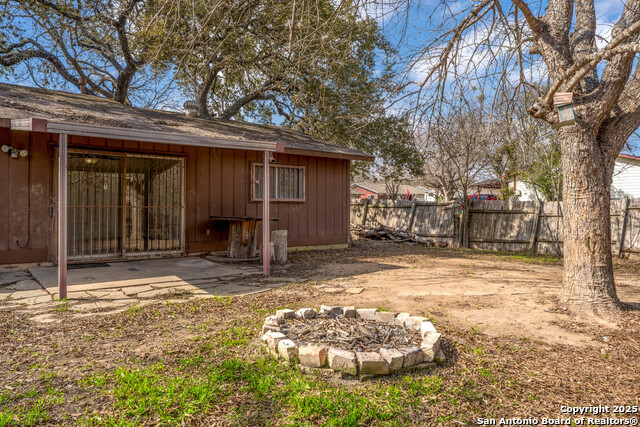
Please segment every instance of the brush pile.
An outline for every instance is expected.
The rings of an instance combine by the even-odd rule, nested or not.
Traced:
[[[388,240],[399,243],[406,242],[416,243],[436,247],[445,247],[449,245],[444,242],[436,242],[430,239],[411,233],[406,230],[399,229],[386,226],[380,224],[377,227],[365,226],[357,224],[351,224],[351,229],[352,233],[358,236],[370,239],[379,240]]]

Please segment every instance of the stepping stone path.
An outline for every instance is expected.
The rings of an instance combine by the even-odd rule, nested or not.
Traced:
[[[445,364],[445,357],[441,347],[441,335],[426,317],[412,316],[408,313],[381,312],[376,309],[357,309],[353,307],[323,306],[318,310],[311,308],[302,308],[297,310],[287,309],[278,310],[275,315],[267,317],[263,326],[262,341],[270,353],[285,361],[297,364],[306,372],[331,372],[340,374],[344,378],[357,378],[363,380],[378,376],[392,374],[402,371],[433,367],[437,364]],[[287,336],[287,322],[316,318],[357,318],[364,322],[377,322],[381,324],[391,324],[402,327],[407,331],[419,331],[423,341],[418,345],[395,348],[383,343],[377,351],[368,351],[364,352],[347,350],[320,343],[296,343]]]

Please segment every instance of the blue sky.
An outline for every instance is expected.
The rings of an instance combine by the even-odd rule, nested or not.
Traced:
[[[443,12],[448,14],[460,12],[460,17],[465,16],[464,10],[472,6],[472,2],[468,0],[456,0],[443,2],[435,0],[426,1],[410,2],[410,6],[395,13],[389,13],[389,7],[384,8],[372,8],[369,14],[377,19],[385,35],[399,51],[400,55],[405,58],[415,53],[424,46],[436,27],[442,20]],[[625,4],[625,0],[595,0],[595,6],[597,21],[598,48],[603,48],[611,37],[611,29],[620,16]],[[430,69],[429,64],[422,66],[418,63],[405,72],[408,80],[422,81]],[[546,75],[546,67],[541,58],[535,56],[536,62],[529,65],[528,71],[533,78],[545,79]],[[629,142],[630,149],[622,150],[628,153],[640,155],[640,140],[637,135],[631,138]],[[543,15],[546,7],[546,0],[538,2],[527,1],[534,14]],[[503,9],[507,10],[514,5],[508,0],[502,0]],[[471,41],[476,34],[471,33],[466,36]],[[484,59],[476,59],[476,63],[481,63]],[[489,90],[493,86],[489,83]],[[474,58],[478,58],[477,52]]]

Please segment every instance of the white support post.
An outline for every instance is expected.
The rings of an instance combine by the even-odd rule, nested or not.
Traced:
[[[262,245],[263,249],[262,253],[263,267],[263,276],[270,276],[270,197],[270,154],[268,151],[264,151],[263,158],[263,176],[262,180],[263,186],[263,219],[262,223],[263,227],[263,232]]]
[[[58,285],[59,299],[63,299],[67,297],[67,134],[60,134],[59,137],[58,192]]]

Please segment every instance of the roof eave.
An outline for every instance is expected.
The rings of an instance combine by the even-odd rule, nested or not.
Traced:
[[[286,148],[285,146],[284,152],[285,154],[300,155],[320,157],[332,158],[348,160],[358,160],[371,162],[375,162],[375,156],[367,155],[363,153],[344,153],[304,149]]]
[[[11,119],[11,130],[64,134],[100,138],[127,140],[144,142],[163,143],[173,145],[196,146],[258,151],[284,152],[284,144],[274,142],[240,139],[239,140],[199,136],[183,133],[173,133],[161,132],[130,128],[100,126],[69,122],[57,121],[50,121],[45,119],[31,118]]]
[[[621,153],[617,156],[620,157],[631,160],[640,161],[640,157]]]

